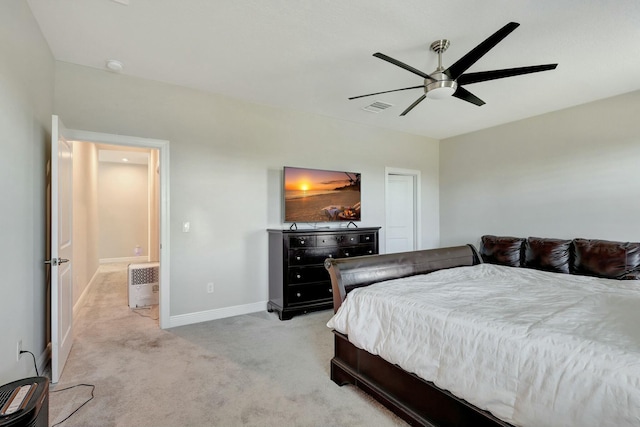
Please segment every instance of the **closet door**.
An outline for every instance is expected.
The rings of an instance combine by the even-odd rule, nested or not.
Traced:
[[[416,217],[414,176],[408,175],[387,174],[386,197],[386,253],[391,253],[411,251],[415,250],[415,231]]]

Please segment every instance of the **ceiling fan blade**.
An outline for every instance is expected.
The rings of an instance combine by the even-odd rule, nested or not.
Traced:
[[[402,62],[388,56],[377,51],[373,56],[379,58],[397,66],[402,68],[415,74],[426,79],[431,77],[427,74],[421,71]]]
[[[416,106],[426,98],[426,94],[424,94],[413,103],[405,110],[400,114],[400,116],[404,116],[408,113]]]
[[[507,69],[495,70],[482,72],[468,73],[461,75],[456,82],[460,85],[472,84],[480,82],[526,74],[550,70],[552,70],[556,68],[558,64],[546,64],[544,65],[530,66]]]
[[[392,90],[385,91],[374,93],[364,95],[356,96],[348,98],[350,100],[376,95],[393,92],[406,90],[413,89],[424,88],[424,85],[420,85],[418,86],[410,87]]]
[[[443,72],[448,75],[448,76],[455,80],[459,77],[477,61],[519,26],[520,23],[510,22],[485,40],[457,61]]]
[[[452,96],[457,98],[471,103],[478,106],[481,106],[485,104],[485,102],[467,90],[460,86],[458,86],[456,90]]]

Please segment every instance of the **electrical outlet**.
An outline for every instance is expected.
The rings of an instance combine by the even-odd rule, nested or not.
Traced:
[[[17,343],[17,348],[16,359],[18,362],[21,356],[22,348],[22,340],[18,340]]]
[[[207,282],[207,292],[209,293],[213,293],[214,291],[214,284],[213,282],[209,282],[208,284]]]

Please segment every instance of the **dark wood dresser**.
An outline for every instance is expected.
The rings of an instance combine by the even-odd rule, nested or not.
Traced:
[[[323,265],[325,258],[341,258],[366,255],[378,254],[379,249],[378,232],[381,227],[367,227],[369,228],[290,230],[269,229],[269,300],[267,309],[278,313],[280,320],[289,320],[293,315],[315,310],[333,308],[330,278]]]

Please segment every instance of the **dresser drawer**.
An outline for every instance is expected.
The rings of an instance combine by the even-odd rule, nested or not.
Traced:
[[[289,236],[289,247],[293,248],[308,247],[316,247],[316,236],[308,235],[299,235],[295,236]]]
[[[319,247],[318,248],[300,249],[289,249],[289,255],[290,265],[294,266],[318,264],[323,264],[326,258],[333,258],[337,257],[337,247],[329,247],[325,248]]]
[[[301,285],[288,287],[288,301],[291,305],[306,303],[319,300],[328,300],[332,298],[332,291],[330,283],[323,284]]]
[[[358,246],[357,250],[359,254],[359,256],[377,254],[377,253],[374,243],[369,244],[365,244]]]
[[[318,247],[331,246],[337,246],[338,244],[338,237],[340,236],[334,235],[318,235],[316,239],[316,244]]]
[[[329,274],[322,264],[317,266],[301,267],[289,267],[289,279],[288,284],[298,284],[316,282],[322,281],[326,281],[330,280]]]
[[[355,245],[360,243],[360,234],[356,233],[350,233],[346,234],[338,235],[337,238],[339,245],[342,246]]]
[[[358,256],[377,254],[376,253],[374,244],[360,244],[362,245],[346,247],[341,247],[338,252],[338,258],[346,258]]]
[[[375,233],[365,233],[367,234],[363,234],[359,235],[359,242],[362,243],[374,243],[375,241]]]

